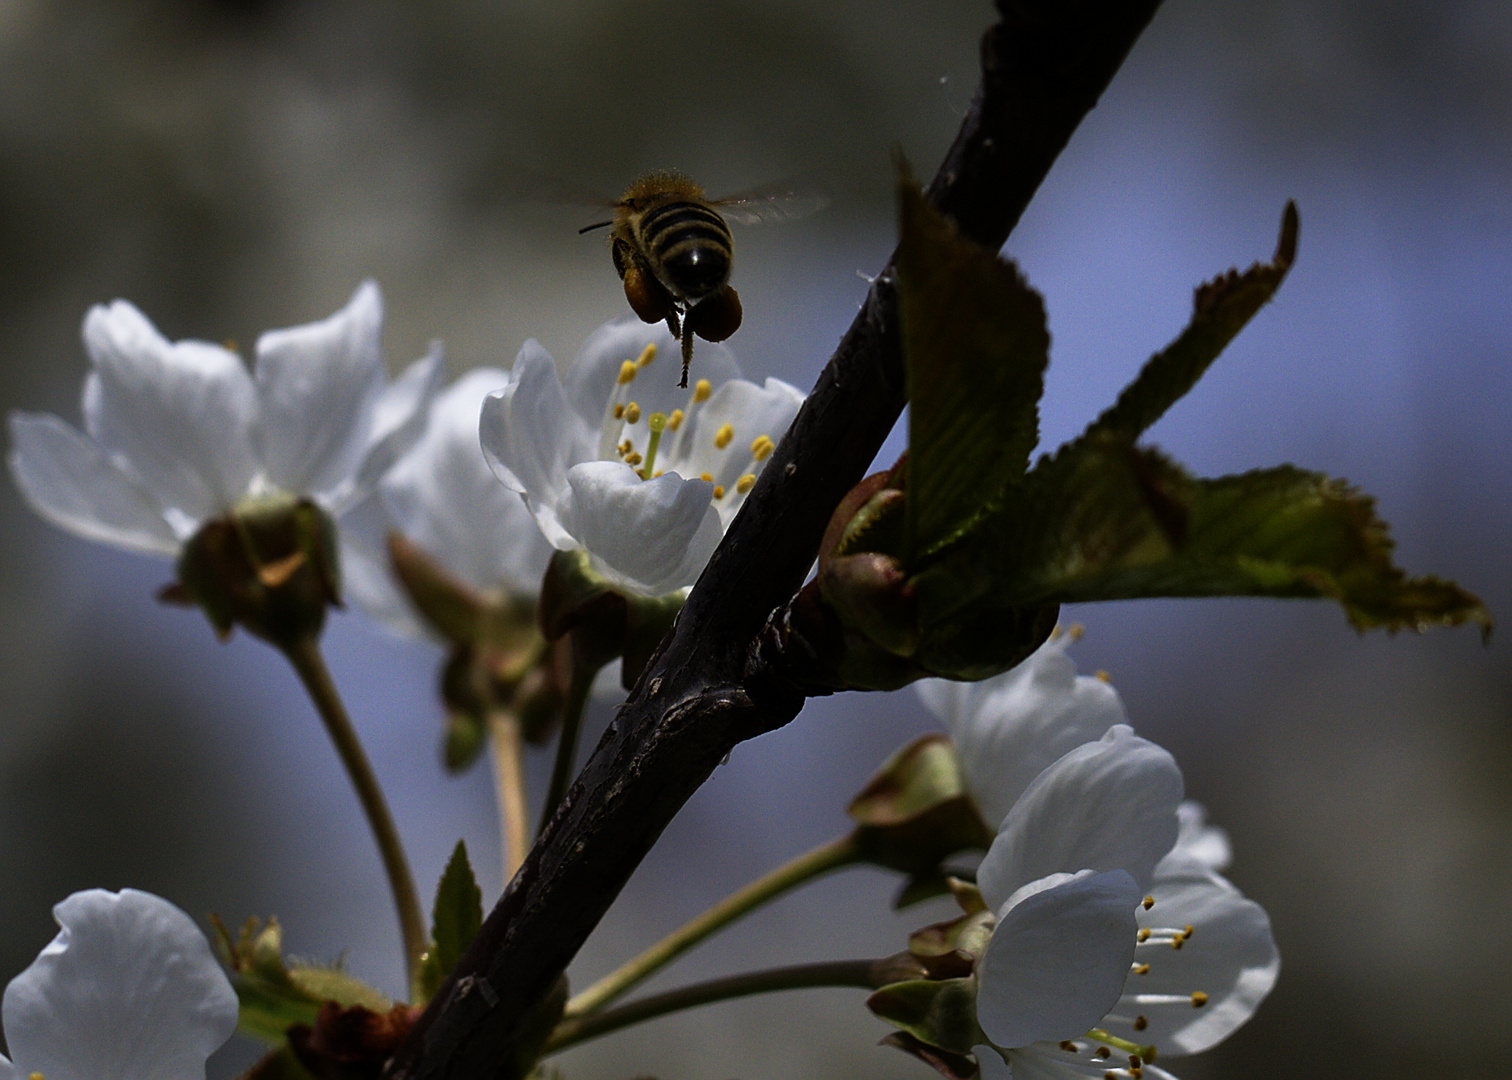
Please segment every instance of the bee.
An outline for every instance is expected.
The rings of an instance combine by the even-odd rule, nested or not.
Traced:
[[[681,386],[686,388],[695,335],[713,343],[725,340],[741,326],[743,312],[738,294],[729,284],[733,261],[733,240],[725,218],[744,224],[791,219],[821,208],[828,201],[822,196],[784,182],[717,200],[709,200],[701,187],[682,173],[655,172],[637,179],[612,206],[614,218],[584,227],[580,233],[610,226],[611,257],[632,310],[647,324],[665,321],[673,337],[681,340],[683,365]]]

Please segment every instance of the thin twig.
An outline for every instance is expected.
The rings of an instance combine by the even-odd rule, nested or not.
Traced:
[[[427,937],[417,890],[399,836],[378,781],[326,666],[318,644],[314,637],[304,637],[283,649],[310,696],[347,771],[378,846],[398,914],[404,949],[407,974],[412,993],[416,986]]]
[[[774,968],[717,979],[650,996],[623,1006],[584,1016],[569,1017],[557,1025],[543,1051],[549,1054],[590,1039],[661,1016],[695,1007],[757,994],[798,989],[826,987],[846,987],[874,989],[917,973],[900,971],[892,958],[823,962]]]
[[[552,774],[541,817],[540,832],[544,832],[559,804],[565,795],[574,773],[583,718],[597,670],[585,665],[575,655],[572,661],[567,698],[564,706]]]
[[[852,833],[811,850],[751,882],[679,928],[568,1001],[565,1015],[569,1018],[595,1012],[629,991],[687,950],[735,920],[786,892],[821,875],[858,861],[861,852]]]
[[[504,884],[508,883],[523,861],[530,845],[529,814],[524,771],[524,739],[520,719],[513,711],[493,707],[486,714],[501,831],[501,849]]]

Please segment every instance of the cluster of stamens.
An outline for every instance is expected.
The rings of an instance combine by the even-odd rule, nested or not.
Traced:
[[[640,371],[649,366],[656,358],[656,345],[647,343],[636,360],[623,361],[607,406],[601,431],[598,457],[602,460],[619,460],[630,466],[644,480],[654,479],[665,472],[654,467],[660,450],[666,459],[679,459],[694,427],[697,410],[713,395],[713,388],[708,379],[699,379],[692,388],[686,408],[673,409],[670,414],[655,411],[645,417],[649,434],[642,452],[624,429],[639,424],[644,414],[641,405],[629,397],[631,387]],[[734,483],[735,496],[743,497],[754,487],[756,466],[765,461],[776,447],[770,435],[761,434],[750,443],[751,462]],[[715,450],[726,451],[737,436],[733,425],[725,423],[714,433],[713,442]],[[728,493],[723,484],[714,484],[713,499],[723,501]],[[705,470],[698,478],[713,484],[714,475]],[[663,436],[671,434],[670,445],[662,448]]]
[[[1144,1066],[1153,1062],[1156,1056],[1156,1048],[1152,1045],[1142,1045],[1120,1038],[1100,1029],[1094,1029],[1080,1040],[1066,1040],[1059,1043],[1060,1050],[1087,1059],[1087,1063],[1093,1065],[1105,1065],[1104,1080],[1116,1080],[1122,1076],[1139,1080],[1143,1075]]]
[[[1119,1077],[1140,1078],[1144,1066],[1155,1060],[1155,1045],[1142,1045],[1114,1035],[1103,1029],[1092,1029],[1084,1039],[1060,1042],[1060,1048],[1070,1053],[1088,1056],[1096,1061],[1112,1062],[1115,1054],[1127,1055],[1127,1065],[1121,1064],[1104,1072],[1104,1080],[1114,1080]],[[1209,1002],[1209,994],[1199,990],[1186,995],[1137,993],[1137,983],[1126,989],[1120,1004],[1140,1006],[1188,1005],[1193,1008],[1201,1008]],[[1167,946],[1178,951],[1193,936],[1195,929],[1191,924],[1180,928],[1146,927],[1137,931],[1136,948],[1142,950],[1157,946]],[[1107,1025],[1126,1025],[1133,1032],[1144,1032],[1149,1026],[1149,1018],[1142,1013],[1130,1017],[1114,1012],[1107,1015],[1102,1022]],[[1151,969],[1151,962],[1137,960],[1131,966],[1131,976],[1147,976]],[[1146,896],[1140,906],[1146,912],[1156,904],[1153,896]]]

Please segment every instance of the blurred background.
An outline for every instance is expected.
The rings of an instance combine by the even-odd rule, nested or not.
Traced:
[[[787,175],[812,177],[833,195],[829,210],[799,223],[739,232],[736,274],[747,322],[732,344],[750,373],[810,384],[893,243],[889,150],[900,144],[922,175],[933,171],[976,84],[977,37],[993,16],[985,0],[529,2],[318,0],[0,0],[0,392],[6,405],[77,418],[85,360],[77,329],[89,304],[127,296],[169,336],[252,342],[260,331],[326,316],[368,275],[384,287],[391,367],[443,337],[451,370],[507,362],[531,335],[565,361],[591,329],[626,306],[589,209],[512,203],[509,178],[528,168],[613,194],[642,170],[681,166],[716,195]],[[1492,0],[1168,0],[1005,248],[1047,298],[1055,349],[1043,419],[1047,447],[1073,435],[1184,322],[1196,283],[1270,253],[1286,198],[1302,208],[1301,259],[1279,295],[1151,438],[1207,475],[1290,460],[1348,478],[1377,496],[1409,571],[1456,577],[1505,618],[1512,609],[1512,313],[1512,8]],[[1466,1078],[1507,1075],[1493,1034],[1511,1026],[1512,664],[1468,630],[1360,639],[1322,603],[1147,602],[1067,611],[1089,629],[1075,654],[1084,671],[1108,669],[1138,729],[1176,752],[1189,787],[1234,838],[1233,879],[1270,911],[1284,960],[1279,986],[1253,1022],[1211,1055],[1170,1065],[1185,1079],[1379,1074]],[[171,567],[61,535],[30,514],[0,482],[0,866],[0,977],[17,973],[54,933],[48,908],[74,888],[137,886],[163,894],[196,915],[278,914],[292,952],[334,960],[396,992],[401,982],[397,935],[375,852],[332,750],[280,658],[245,635],[221,645],[199,615],[153,602]],[[889,751],[932,725],[908,691],[816,701],[790,727],[742,746],[681,813],[572,969],[579,988],[758,872],[844,830],[843,805]],[[853,991],[813,991],[707,1008],[585,1045],[559,1059],[567,1078],[924,1077],[925,1067],[875,1043],[886,1031]],[[500,887],[490,783],[481,769],[455,780],[439,768],[435,649],[391,637],[350,613],[333,619],[326,645],[429,894],[457,837],[466,838],[490,900]],[[945,907],[890,914],[888,876],[857,870],[814,885],[701,948],[659,980],[660,987],[769,963],[889,953]],[[246,1068],[256,1049],[238,1040],[211,1061],[212,1078]]]

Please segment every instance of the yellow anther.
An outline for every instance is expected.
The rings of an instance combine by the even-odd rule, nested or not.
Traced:
[[[1061,1041],[1059,1044],[1060,1048],[1068,1052],[1073,1053],[1079,1052],[1074,1042],[1068,1041]]]
[[[656,470],[652,478],[658,478],[664,474],[664,470]]]
[[[1193,925],[1187,924],[1183,930],[1183,935],[1188,938],[1192,937],[1195,929]]]
[[[1148,963],[1144,963],[1133,966],[1133,973],[1137,975],[1147,975],[1150,970],[1150,966]]]
[[[692,398],[693,402],[698,403],[704,402],[710,398],[712,394],[712,385],[707,379],[701,379],[696,382]]]
[[[1111,1071],[1106,1071],[1103,1076],[1103,1080],[1117,1080],[1115,1073]]]
[[[615,419],[623,419],[625,412],[625,406],[622,404],[616,404],[614,408],[613,413]]]
[[[1098,670],[1094,673],[1094,677],[1100,681],[1106,683],[1111,683],[1111,676],[1109,672],[1105,670]]]
[[[631,440],[626,439],[620,443],[617,448],[621,455],[622,456],[630,452],[633,447]]]
[[[637,368],[643,368],[649,366],[654,360],[657,354],[657,346],[653,343],[648,343],[643,349],[636,362]]]
[[[1171,942],[1172,948],[1175,950],[1179,950],[1183,947],[1185,940],[1185,935],[1178,933],[1173,938]]]
[[[1129,1057],[1129,1067],[1136,1070],[1140,1068],[1144,1063],[1140,1056],[1136,1054]]]
[[[625,458],[626,463],[633,467],[639,465],[643,459],[641,455],[637,452],[630,452]]]
[[[1204,1006],[1208,1003],[1209,997],[1205,992],[1199,991],[1195,991],[1191,996],[1192,1003],[1195,1008],[1200,1008]]]
[[[667,426],[669,430],[676,431],[679,429],[685,417],[684,412],[680,409],[676,409],[669,415]]]
[[[753,459],[758,462],[765,461],[773,451],[776,445],[768,435],[761,435],[751,443],[751,452]]]
[[[44,1075],[40,1072],[32,1072],[29,1076],[29,1080],[44,1080]],[[234,343],[228,343],[227,347],[230,351],[234,351]]]
[[[722,499],[725,493],[725,488],[721,485],[716,485],[713,492],[713,497],[717,500]]]
[[[719,428],[714,437],[714,444],[717,449],[723,450],[729,446],[734,437],[734,430],[732,424],[726,423]]]
[[[1139,930],[1137,934],[1137,942],[1144,942],[1148,940],[1152,932],[1147,928]]]
[[[238,352],[238,344],[235,339],[228,338],[222,342],[222,346],[226,351],[234,353]],[[32,1073],[30,1080],[41,1080],[41,1073]]]
[[[1146,896],[1143,901],[1142,905],[1146,911],[1152,908],[1155,902],[1153,896]]]
[[[638,371],[638,368],[635,362],[627,360],[623,362],[617,378],[618,385],[626,385],[632,382],[635,378]]]
[[[743,495],[749,492],[754,485],[756,479],[754,475],[749,473],[741,476],[736,483],[736,489],[738,493]]]
[[[710,472],[704,472],[699,475],[701,480],[712,483],[714,478]]]
[[[1081,624],[1074,624],[1068,628],[1067,633],[1068,637],[1074,642],[1079,640],[1085,635],[1085,627]]]
[[[1104,1046],[1097,1048],[1096,1055],[1097,1056],[1104,1059],[1110,1058],[1112,1052],[1110,1048]]]
[[[1146,1029],[1148,1025],[1148,1020],[1146,1016],[1141,1015],[1136,1017],[1132,1025],[1134,1030],[1138,1031],[1142,1031]]]
[[[624,418],[626,422],[633,425],[638,422],[641,416],[641,408],[637,403],[632,401],[626,406]]]

